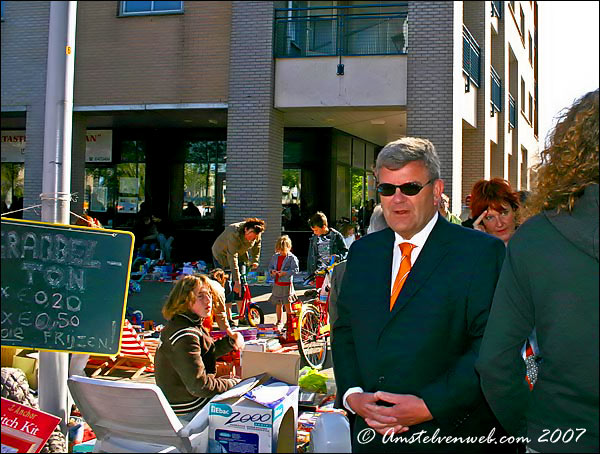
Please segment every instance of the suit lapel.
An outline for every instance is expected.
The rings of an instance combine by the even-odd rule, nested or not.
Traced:
[[[438,219],[423,248],[409,274],[392,310],[390,318],[393,318],[414,296],[417,292],[430,278],[443,258],[447,255],[449,238],[447,232],[448,222],[439,215]]]

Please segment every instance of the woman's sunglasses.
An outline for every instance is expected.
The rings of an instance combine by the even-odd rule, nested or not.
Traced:
[[[436,179],[432,179],[423,185],[416,182],[411,182],[400,185],[396,185],[389,183],[382,183],[377,186],[377,191],[380,195],[385,196],[393,196],[398,188],[405,195],[410,196],[414,196],[418,194],[423,188],[434,181]]]

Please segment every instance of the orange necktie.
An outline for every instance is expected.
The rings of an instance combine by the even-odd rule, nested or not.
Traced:
[[[402,255],[400,266],[399,270],[396,276],[394,283],[390,301],[390,311],[391,311],[409,273],[411,269],[411,254],[412,250],[416,247],[415,245],[407,242],[399,244]]]

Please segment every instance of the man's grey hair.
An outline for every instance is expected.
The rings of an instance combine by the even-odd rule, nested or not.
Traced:
[[[367,230],[367,234],[375,233],[388,227],[387,221],[384,216],[381,204],[376,205],[370,218],[369,226]]]
[[[389,143],[380,151],[376,161],[375,174],[378,180],[380,171],[382,167],[392,170],[398,170],[410,162],[415,161],[422,161],[426,167],[431,179],[439,179],[441,166],[440,161],[434,146],[429,140],[420,138],[410,137],[405,137]]]

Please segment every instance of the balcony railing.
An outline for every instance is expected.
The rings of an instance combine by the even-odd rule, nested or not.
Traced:
[[[511,94],[508,95],[509,99],[509,129],[514,129],[516,125],[516,110],[515,101]]]
[[[492,17],[498,17],[500,20],[502,17],[502,1],[491,1],[491,13]]]
[[[463,25],[463,71],[473,83],[476,87],[480,87],[480,56],[481,52],[479,46],[467,28]],[[466,90],[468,92],[468,85]]]
[[[329,56],[389,55],[406,54],[408,50],[408,25],[407,18],[408,8],[407,3],[384,3],[370,5],[275,9],[275,37],[274,54],[275,58],[296,57]]]
[[[502,87],[501,80],[494,68],[490,66],[491,80],[491,116],[494,116],[494,112],[501,112],[502,102]]]

